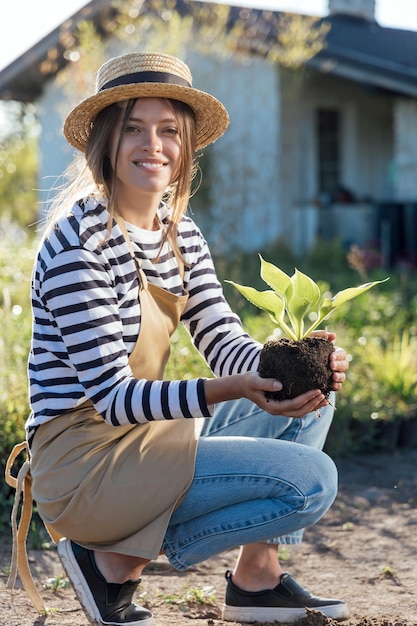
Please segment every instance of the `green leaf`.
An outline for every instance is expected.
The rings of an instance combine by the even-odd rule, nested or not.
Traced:
[[[386,282],[388,279],[387,277],[386,279],[363,284],[357,287],[345,289],[337,293],[331,300],[332,306],[331,305],[332,310],[337,308],[346,302],[358,296],[380,283]]]
[[[297,337],[301,338],[304,330],[304,320],[307,315],[313,311],[317,313],[318,304],[321,296],[319,287],[313,280],[306,275],[296,269],[290,281],[290,285],[287,290],[286,294],[287,298],[287,312],[290,322]]]
[[[327,298],[323,300],[318,310],[318,316],[315,322],[307,329],[306,336],[319,327],[322,322],[329,317],[334,311],[345,303],[351,300],[380,283],[386,282],[390,278],[388,277],[385,279],[380,281],[376,281],[364,284],[354,288],[348,288],[339,292],[331,299]]]
[[[251,303],[269,313],[288,337],[295,340],[302,339],[318,328],[323,321],[329,317],[334,310],[378,284],[385,282],[389,278],[364,284],[358,287],[350,288],[341,291],[332,298],[323,298],[318,285],[309,277],[296,269],[291,278],[284,272],[272,264],[266,261],[259,255],[261,263],[261,278],[273,289],[261,292],[253,288],[239,285],[231,281],[227,281],[240,291]],[[305,330],[305,323],[314,312],[316,320]]]
[[[284,311],[284,304],[274,291],[270,290],[261,292],[251,287],[240,285],[232,281],[225,281],[231,284],[250,302],[261,309],[266,311],[273,315],[275,318],[279,318],[283,317]]]
[[[287,289],[291,284],[291,280],[289,276],[281,270],[274,265],[264,260],[261,255],[259,255],[261,263],[261,269],[260,273],[261,277],[274,291],[279,297],[285,298],[285,294]]]
[[[284,302],[275,292],[270,290],[261,292],[251,287],[244,286],[231,281],[224,281],[232,285],[250,302],[259,308],[269,313],[272,318],[283,331],[285,335],[293,339],[297,338],[284,320],[285,310],[285,306]]]
[[[304,298],[310,303],[310,309],[316,308],[316,307],[321,297],[320,288],[312,279],[303,273],[295,269],[295,273],[291,278],[291,284],[293,295],[297,297]]]

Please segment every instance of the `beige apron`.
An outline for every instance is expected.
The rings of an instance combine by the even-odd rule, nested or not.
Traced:
[[[197,441],[203,419],[188,419],[166,420],[126,426],[109,426],[95,410],[90,401],[86,401],[79,408],[69,411],[39,427],[33,439],[30,466],[33,496],[40,514],[55,540],[60,536],[68,537],[90,549],[110,551],[151,559],[157,557],[173,510],[193,479]],[[143,271],[137,266],[140,285],[141,325],[138,339],[129,361],[134,377],[152,380],[161,379],[170,352],[170,338],[176,328],[188,298],[188,294],[179,297],[156,286],[148,283]],[[118,221],[133,256],[131,245],[124,224]]]

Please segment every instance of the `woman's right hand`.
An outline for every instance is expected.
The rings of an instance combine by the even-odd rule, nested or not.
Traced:
[[[263,410],[273,415],[282,415],[287,417],[300,418],[313,411],[328,405],[328,401],[320,390],[311,390],[291,399],[279,401],[266,398],[265,391],[274,392],[282,390],[282,385],[278,380],[271,378],[263,378],[257,373],[248,371],[248,373],[213,379],[207,379],[205,382],[206,404],[214,404],[218,402],[245,397],[253,402]]]

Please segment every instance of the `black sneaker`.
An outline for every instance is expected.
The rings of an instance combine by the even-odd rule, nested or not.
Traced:
[[[273,589],[268,589],[256,592],[248,592],[241,589],[234,584],[232,580],[231,572],[227,570],[226,575],[227,582],[225,603],[223,607],[223,619],[226,621],[267,623],[272,622],[292,622],[306,616],[305,608],[321,611],[326,616],[335,620],[342,620],[348,618],[349,614],[346,604],[340,600],[323,598],[313,596],[295,581],[287,572],[281,576],[280,583]]]
[[[97,569],[92,551],[86,549],[67,539],[61,539],[57,546],[58,554],[79,601],[90,623],[96,626],[118,626],[122,625],[133,626],[151,626],[153,620],[152,613],[148,610],[131,602],[140,580],[128,581],[122,584],[108,583]]]

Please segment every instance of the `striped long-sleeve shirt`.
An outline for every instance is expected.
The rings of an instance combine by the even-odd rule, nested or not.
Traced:
[[[32,413],[27,422],[28,431],[89,399],[108,424],[119,425],[165,419],[210,416],[210,408],[206,406],[201,379],[182,381],[147,381],[134,378],[128,363],[140,330],[140,307],[136,269],[118,224],[114,222],[110,238],[103,244],[107,231],[108,213],[104,202],[91,198],[75,205],[70,216],[63,218],[41,243],[36,258],[32,282],[33,333],[29,362],[29,378]],[[179,295],[185,290],[189,292],[189,298],[181,320],[188,330],[194,344],[216,376],[223,376],[257,369],[260,346],[245,333],[238,317],[232,312],[225,299],[214,269],[207,243],[191,218],[184,217],[179,225],[178,242],[186,263],[183,281],[176,260],[165,245],[157,262],[153,262],[160,248],[162,231],[148,231],[127,224],[134,249],[150,282]],[[165,222],[169,211],[167,205],[161,205],[159,216]]]

